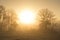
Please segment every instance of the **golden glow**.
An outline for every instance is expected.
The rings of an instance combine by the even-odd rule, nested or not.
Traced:
[[[24,24],[31,24],[35,22],[36,15],[30,10],[26,9],[24,10],[22,10],[21,13],[18,14],[18,18],[21,23]]]
[[[18,12],[17,16],[18,18],[17,22],[19,25],[18,30],[27,31],[34,29],[38,30],[36,29],[40,28],[38,26],[37,15],[35,11],[28,9],[24,9],[23,11],[22,9],[20,13],[18,10],[17,14]]]

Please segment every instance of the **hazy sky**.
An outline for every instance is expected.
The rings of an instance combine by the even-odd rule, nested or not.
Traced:
[[[60,20],[60,0],[0,0],[0,5],[3,5],[9,8],[11,8],[17,11],[19,11],[24,8],[28,8],[32,9],[37,12],[40,8],[41,9],[47,8],[55,13],[56,17],[58,17]]]

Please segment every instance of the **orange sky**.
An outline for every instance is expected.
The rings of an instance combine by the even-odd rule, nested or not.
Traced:
[[[60,19],[60,0],[0,0],[0,5],[3,5],[9,8],[11,8],[17,11],[18,13],[21,9],[26,8],[32,9],[36,12],[40,9],[48,8],[49,10],[53,11],[58,19]]]

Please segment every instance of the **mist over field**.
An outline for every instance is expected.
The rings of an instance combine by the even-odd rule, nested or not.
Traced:
[[[5,0],[7,1],[3,0],[0,0],[0,40],[60,40],[60,10],[59,12],[60,8],[60,4],[59,6],[60,2],[59,0],[54,0],[56,1],[52,0],[45,0],[47,1],[41,0],[34,0],[36,1],[32,0],[27,1],[29,0],[14,0],[16,1],[12,0]]]

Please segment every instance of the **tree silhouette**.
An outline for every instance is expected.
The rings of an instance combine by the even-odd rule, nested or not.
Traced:
[[[17,22],[16,24],[17,17],[16,13],[12,10],[8,9],[7,10],[4,6],[0,5],[0,34],[3,35],[7,35],[5,33],[9,32],[10,33],[14,33],[16,30]]]
[[[39,33],[40,37],[42,35],[43,38],[50,39],[54,39],[54,38],[56,35],[56,33],[54,29],[55,25],[55,18],[56,20],[55,16],[52,11],[51,11],[47,9],[43,9],[40,11],[39,12],[40,20],[39,18],[40,22],[40,27],[39,25],[40,29],[40,35]]]
[[[40,19],[40,23],[41,21],[40,26],[42,26],[42,28],[46,29],[50,28],[53,24],[55,20],[55,15],[53,14],[54,13],[47,9],[42,9],[39,13]]]
[[[4,31],[2,29],[5,27],[3,25],[6,19],[5,20],[6,16],[6,11],[4,6],[0,5],[0,31]]]

